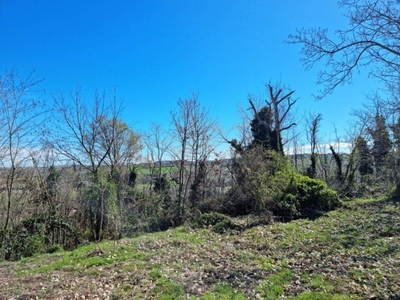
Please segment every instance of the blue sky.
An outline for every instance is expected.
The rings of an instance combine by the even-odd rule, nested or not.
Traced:
[[[334,125],[342,136],[350,119],[350,110],[360,108],[366,93],[377,87],[377,83],[363,75],[356,76],[354,84],[339,87],[333,94],[318,102],[311,96],[319,90],[315,84],[317,72],[325,65],[317,65],[314,70],[305,72],[300,60],[300,46],[287,44],[283,41],[298,28],[318,27],[329,28],[332,33],[335,29],[346,28],[347,22],[333,0],[217,0],[122,0],[118,1],[104,0],[67,1],[45,0],[0,0],[0,72],[14,67],[23,77],[33,70],[45,81],[39,87],[47,92],[44,96],[50,102],[54,93],[71,91],[79,84],[85,97],[91,97],[96,89],[108,91],[115,85],[119,97],[123,98],[126,106],[124,120],[128,123],[134,123],[133,129],[140,131],[147,129],[152,122],[163,123],[167,128],[171,110],[175,110],[178,98],[187,98],[193,91],[199,93],[199,101],[210,110],[210,114],[217,119],[226,132],[240,122],[238,106],[248,107],[247,94],[266,96],[264,83],[278,81],[296,91],[298,118],[309,111],[323,114],[321,134],[327,141],[334,139]],[[299,125],[299,131],[303,131],[303,125]]]

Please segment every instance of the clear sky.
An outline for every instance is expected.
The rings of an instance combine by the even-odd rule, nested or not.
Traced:
[[[0,0],[0,73],[7,69],[14,68],[23,76],[35,69],[37,74],[45,80],[39,87],[47,91],[44,97],[50,101],[54,93],[71,91],[79,84],[84,94],[90,97],[96,89],[108,91],[115,85],[119,97],[123,98],[126,106],[124,121],[135,124],[133,129],[140,131],[148,128],[152,121],[167,125],[171,110],[175,110],[178,98],[187,98],[192,91],[199,92],[199,101],[210,110],[211,115],[217,118],[226,132],[239,122],[238,106],[248,107],[247,94],[266,96],[264,83],[279,81],[296,91],[298,117],[309,111],[323,114],[321,133],[326,140],[333,139],[333,123],[342,135],[350,118],[350,111],[354,108],[359,108],[367,93],[378,84],[364,76],[359,76],[353,85],[340,86],[334,94],[318,102],[311,96],[319,90],[315,84],[317,72],[325,66],[321,64],[311,71],[305,71],[300,61],[300,46],[287,44],[283,41],[298,28],[318,27],[329,28],[332,33],[335,29],[346,28],[347,22],[333,0],[117,0],[72,0],[68,1],[48,0]]]

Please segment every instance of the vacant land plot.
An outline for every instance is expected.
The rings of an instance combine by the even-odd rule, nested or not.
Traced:
[[[365,199],[348,202],[345,207],[314,220],[302,220],[255,227],[241,231],[228,231],[222,234],[215,233],[212,229],[194,229],[182,227],[160,233],[143,235],[137,238],[103,242],[99,245],[88,245],[71,252],[62,252],[37,256],[13,263],[7,262],[0,264],[0,299],[258,299],[288,298],[293,299],[400,299],[400,203],[382,200]]]

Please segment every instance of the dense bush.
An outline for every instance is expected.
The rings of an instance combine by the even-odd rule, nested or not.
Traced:
[[[275,195],[275,206],[272,208],[275,214],[286,217],[291,217],[306,216],[324,211],[328,211],[339,206],[340,202],[337,193],[333,190],[327,187],[326,183],[320,180],[311,178],[297,173],[292,173],[288,178],[287,174],[281,174],[277,177],[285,183],[285,187],[280,192]]]
[[[46,252],[50,253],[65,249],[69,250],[73,249],[82,244],[79,232],[70,224],[70,220],[53,215],[53,216],[46,218],[42,216],[28,218],[24,220],[12,230],[5,232],[0,232],[1,238],[1,256],[8,260],[18,260],[22,258],[31,256],[35,254],[46,253]]]
[[[239,231],[243,229],[242,228],[240,225],[236,224],[229,219],[224,220],[216,224],[212,227],[212,231],[216,232],[217,233],[223,233],[229,230],[235,230]]]
[[[213,226],[221,222],[230,221],[229,217],[223,214],[215,212],[210,212],[212,213],[207,213],[201,214],[203,213],[198,213],[193,222],[193,226],[200,228],[206,228],[210,226]]]
[[[165,195],[154,194],[150,195],[146,195],[144,192],[132,191],[130,198],[125,200],[125,203],[118,205],[121,207],[120,218],[120,236],[127,237],[131,237],[135,236],[139,233],[146,232],[152,232],[166,230],[173,226],[173,215],[174,213],[170,204],[170,198]]]
[[[261,213],[265,211],[267,207],[271,206],[273,191],[276,187],[275,184],[270,184],[276,173],[288,169],[289,163],[285,157],[274,151],[267,150],[260,146],[255,146],[242,153],[233,161],[232,169],[234,180],[234,184],[226,196],[221,207],[221,212],[232,216],[245,215],[252,213]]]
[[[213,213],[205,213],[203,214],[199,213],[195,218],[192,223],[193,226],[199,228],[207,228],[212,227],[212,231],[216,232],[217,233],[222,233],[228,230],[241,230],[242,228],[240,225],[236,224],[227,216],[223,214],[215,212],[211,212]]]
[[[87,227],[90,228],[90,235],[88,238],[93,241],[98,241],[104,238],[112,237],[116,235],[115,228],[117,193],[115,184],[107,181],[103,178],[99,178],[98,182],[90,185],[83,190],[83,207],[85,215],[85,222],[88,222]]]
[[[49,247],[48,246],[47,253],[54,253],[59,252],[64,250],[62,246],[58,244],[54,244],[56,245],[53,245]]]
[[[288,218],[307,216],[320,212],[330,210],[338,206],[340,203],[336,192],[328,187],[323,181],[316,179],[297,173],[286,157],[275,152],[259,148],[253,148],[243,153],[237,161],[234,169],[237,182],[232,188],[228,194],[222,212],[232,215],[236,215],[252,213],[259,214],[267,211],[271,211],[277,216]]]

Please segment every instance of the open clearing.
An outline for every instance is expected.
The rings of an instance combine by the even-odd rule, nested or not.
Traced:
[[[220,234],[208,229],[194,229],[182,227],[164,232],[144,235],[137,238],[103,242],[98,246],[94,244],[84,246],[71,252],[62,252],[40,255],[17,262],[0,262],[0,299],[258,299],[274,299],[278,298],[303,299],[400,299],[400,206],[398,202],[383,200],[364,199],[347,202],[344,207],[313,220],[307,219],[250,228],[240,232],[230,231]]]

